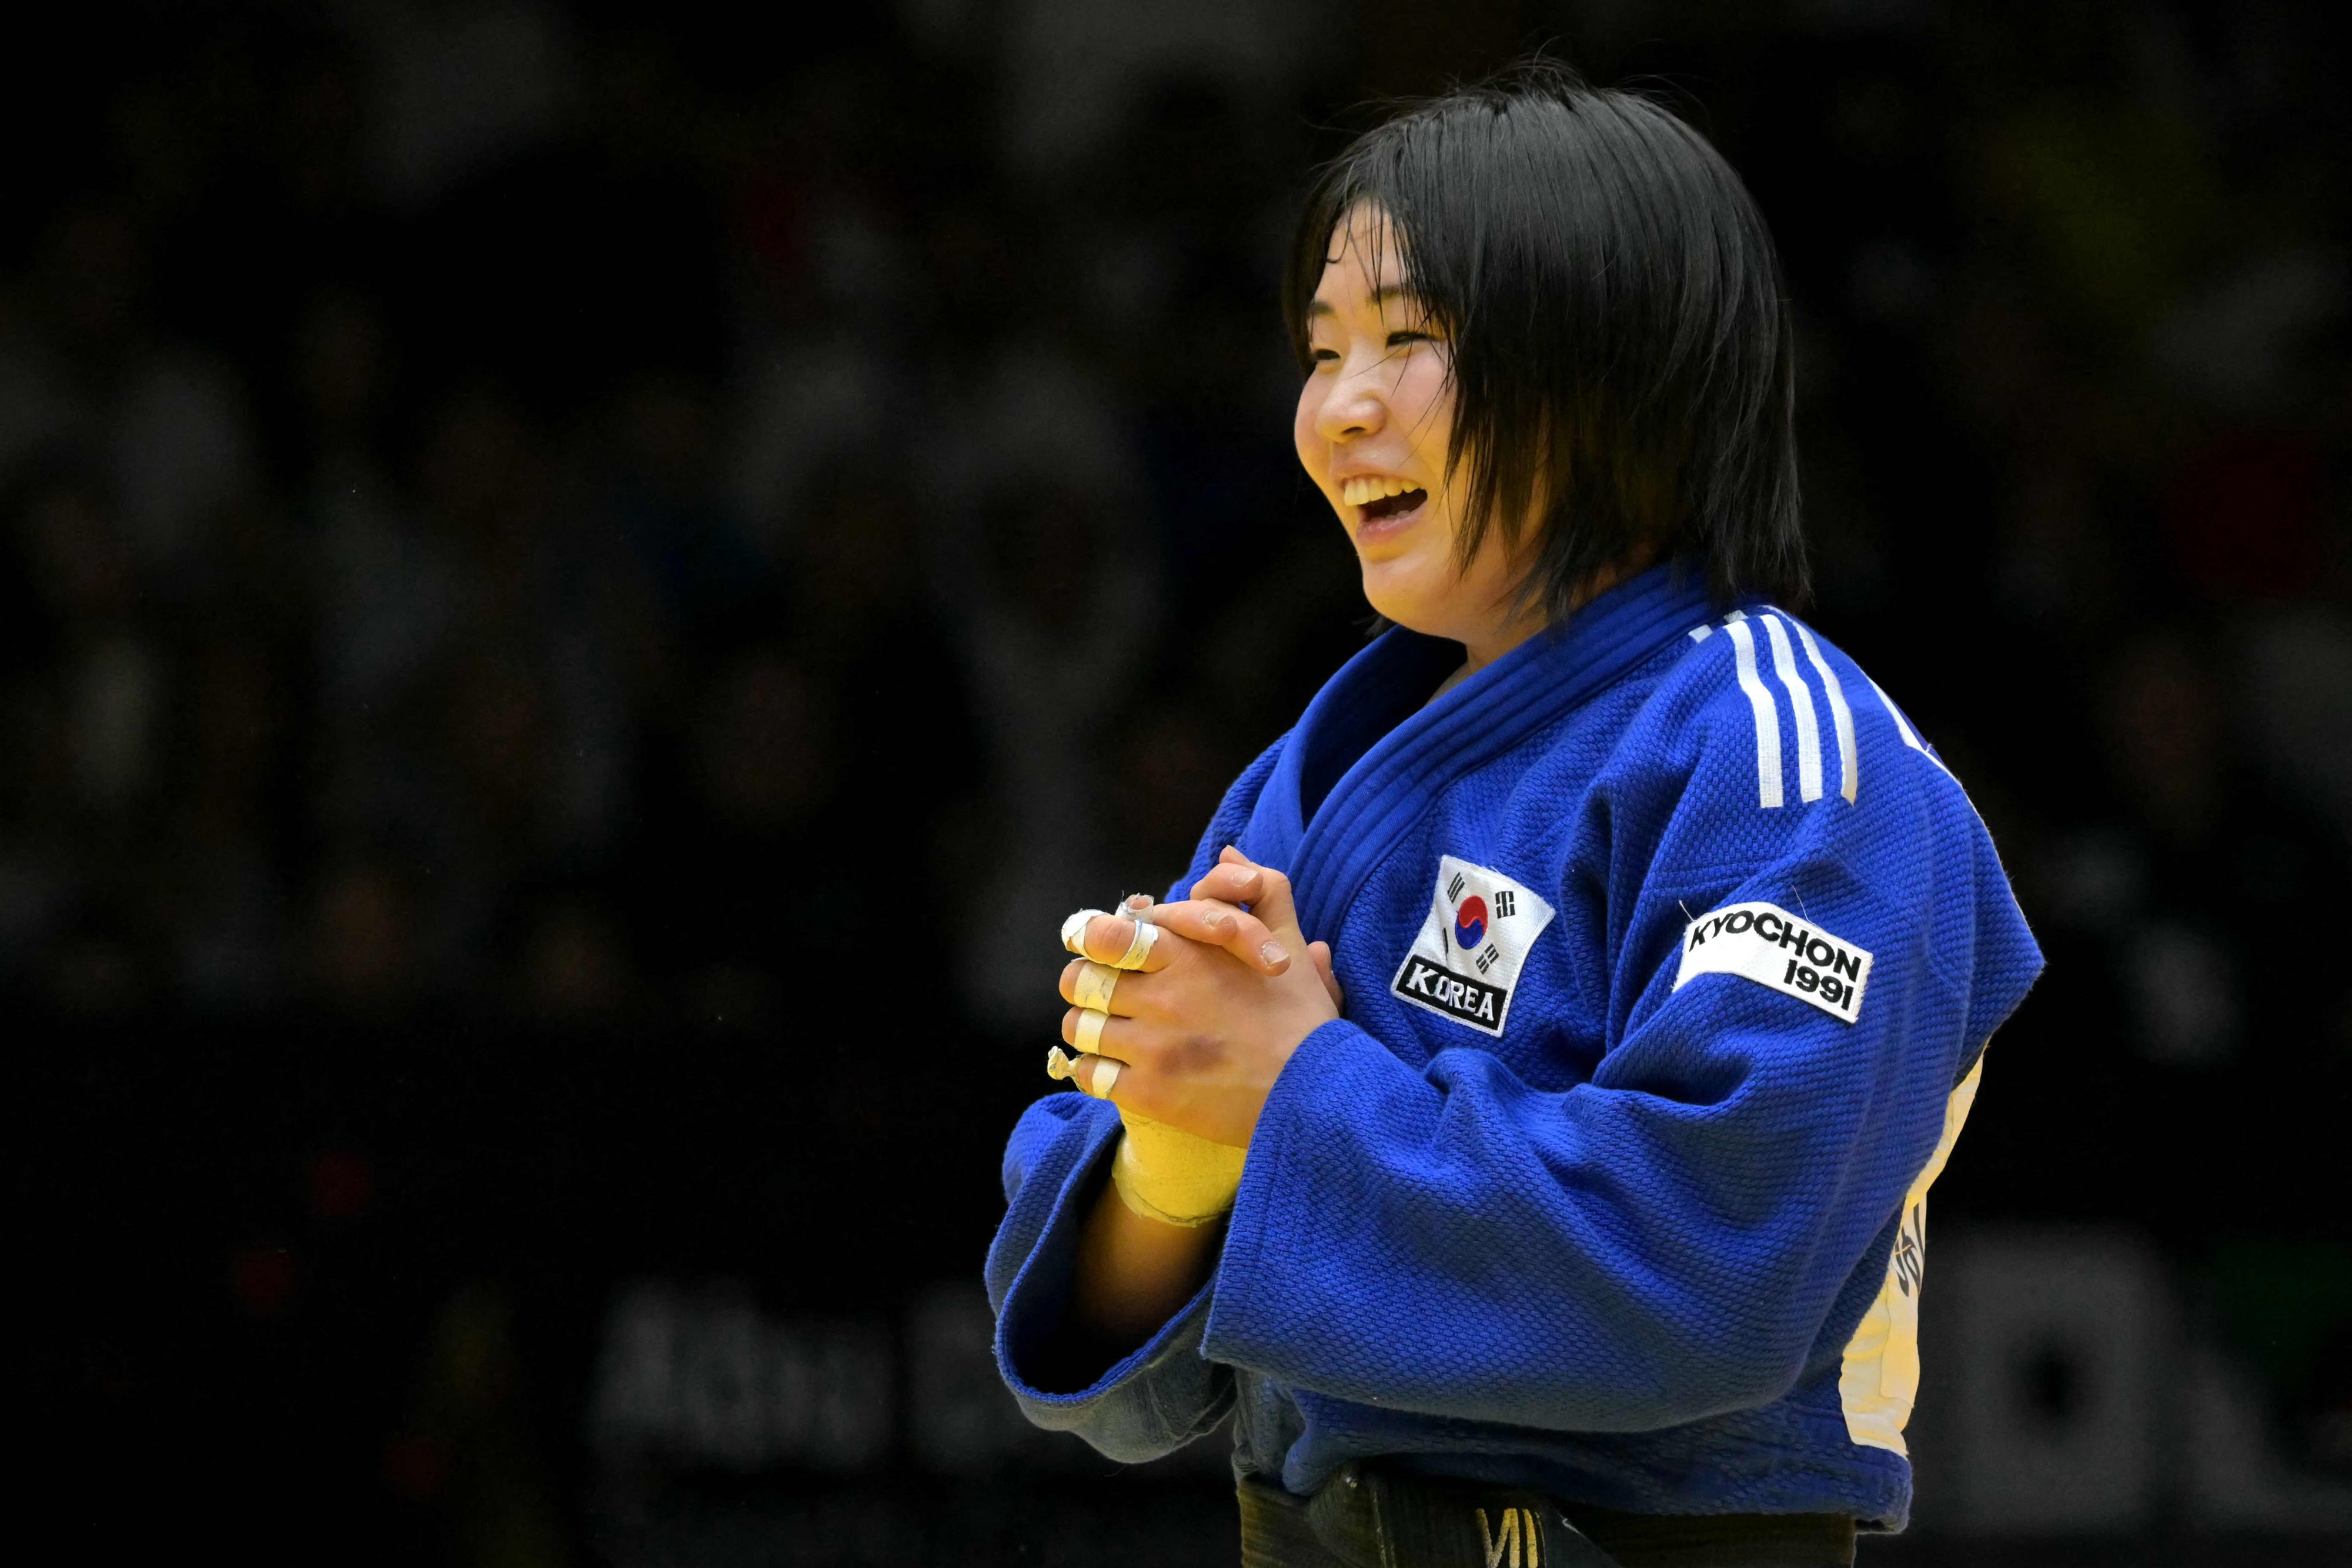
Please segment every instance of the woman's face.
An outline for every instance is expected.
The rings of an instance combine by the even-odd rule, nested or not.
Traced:
[[[1380,614],[1415,632],[1463,641],[1481,664],[1515,619],[1509,606],[1517,574],[1498,529],[1490,528],[1465,573],[1454,557],[1463,484],[1446,484],[1446,459],[1453,421],[1450,343],[1404,287],[1404,271],[1385,214],[1366,204],[1354,210],[1339,231],[1308,313],[1312,367],[1301,392],[1293,433],[1301,463],[1336,511],[1359,555],[1366,597]]]

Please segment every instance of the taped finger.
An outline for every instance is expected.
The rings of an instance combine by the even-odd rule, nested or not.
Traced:
[[[1087,956],[1084,938],[1089,921],[1097,916],[1107,915],[1109,912],[1092,908],[1083,908],[1067,916],[1062,924],[1060,934],[1062,943],[1067,951],[1081,956]]]
[[[1142,967],[1160,935],[1159,926],[1138,913],[1133,918],[1133,931],[1127,949],[1119,957],[1112,961],[1112,967],[1118,970],[1134,970]]]
[[[1108,1101],[1113,1099],[1113,1091],[1124,1064],[1118,1060],[1097,1055],[1083,1059],[1092,1063],[1091,1072],[1081,1087],[1092,1097]]]
[[[1049,1051],[1046,1066],[1048,1075],[1052,1080],[1075,1082],[1082,1092],[1093,1097],[1109,1100],[1124,1063],[1117,1060],[1090,1054],[1074,1057],[1057,1045]]]
[[[1077,1008],[1106,1013],[1111,1010],[1112,1000],[1121,972],[1116,967],[1088,959],[1082,962],[1073,985],[1071,1000]]]
[[[1076,913],[1064,925],[1066,946],[1082,957],[1118,969],[1134,970],[1149,967],[1148,959],[1161,933],[1149,914],[1139,911],[1120,913],[1090,910]],[[1095,922],[1124,922],[1129,927],[1122,933],[1116,925],[1101,925]]]
[[[1073,1052],[1089,1055],[1108,1053],[1132,1063],[1139,1052],[1149,1056],[1153,1049],[1150,1040],[1153,1031],[1139,1026],[1134,1019],[1074,1008],[1065,1010],[1060,1025],[1060,1036]]]

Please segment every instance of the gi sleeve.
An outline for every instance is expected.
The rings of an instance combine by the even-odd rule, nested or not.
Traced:
[[[1859,794],[1843,799],[1833,754],[1826,788],[1768,810],[1759,800],[1759,753],[1746,697],[1698,691],[1661,704],[1570,810],[1580,825],[1563,868],[1550,995],[1517,994],[1508,1028],[1550,1029],[1563,1058],[1600,1014],[1601,1056],[1587,1082],[1537,1089],[1470,1036],[1418,1066],[1353,1020],[1333,1021],[1308,1037],[1276,1082],[1255,1134],[1220,1269],[1204,1354],[1303,1388],[1362,1404],[1557,1430],[1647,1430],[1771,1403],[1794,1386],[1856,1268],[1882,1269],[1889,1223],[1939,1140],[1948,1098],[2041,964],[1983,829],[1957,784],[1883,712],[1856,712]],[[1748,920],[1689,953],[1690,931],[1740,907]]]
[[[1000,1372],[1031,1422],[1048,1429],[1076,1432],[1106,1456],[1123,1462],[1139,1462],[1165,1455],[1213,1429],[1230,1409],[1234,1398],[1232,1372],[1203,1359],[1200,1345],[1211,1292],[1210,1283],[1138,1348],[1078,1389],[1048,1387],[1049,1348],[1064,1329],[1076,1245],[1087,1218],[1104,1187],[1120,1123],[1115,1108],[1078,1093],[1061,1092],[1039,1101],[1024,1114],[1008,1144],[1003,1173],[1009,1209],[988,1256],[985,1281],[998,1319],[995,1348]]]
[[[1158,1458],[1212,1430],[1231,1408],[1234,1396],[1231,1371],[1203,1360],[1200,1345],[1214,1278],[1142,1345],[1077,1390],[1049,1388],[1050,1349],[1065,1329],[1076,1246],[1088,1214],[1105,1185],[1120,1124],[1114,1107],[1066,1091],[1033,1103],[1016,1126],[1005,1153],[1002,1175],[1008,1207],[988,1255],[985,1281],[998,1319],[995,1347],[1000,1373],[1031,1421],[1047,1429],[1075,1431],[1111,1458],[1131,1463]],[[1287,736],[1255,759],[1229,790],[1201,841],[1190,872],[1170,893],[1178,899],[1214,863],[1221,848],[1240,839]]]

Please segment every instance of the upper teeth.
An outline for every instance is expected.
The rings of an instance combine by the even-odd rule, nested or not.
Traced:
[[[1412,482],[1391,477],[1364,476],[1349,477],[1341,482],[1341,497],[1346,505],[1360,507],[1379,499],[1405,493],[1421,487]]]

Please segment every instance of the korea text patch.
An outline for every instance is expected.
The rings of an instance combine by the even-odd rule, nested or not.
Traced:
[[[1492,1036],[1500,1037],[1528,951],[1556,914],[1553,906],[1522,884],[1498,873],[1446,854],[1441,857],[1429,915],[1393,978],[1391,990],[1398,998]]]

